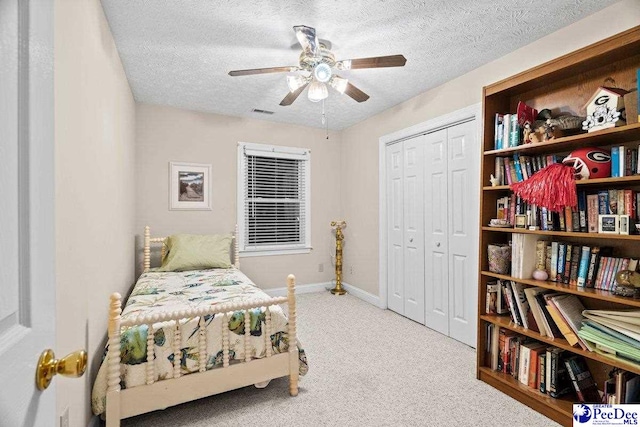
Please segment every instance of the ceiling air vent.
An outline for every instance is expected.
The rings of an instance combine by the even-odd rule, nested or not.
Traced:
[[[251,112],[261,114],[271,115],[275,112],[266,110],[258,109],[255,108],[251,110]]]

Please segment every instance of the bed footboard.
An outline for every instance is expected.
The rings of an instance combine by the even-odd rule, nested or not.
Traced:
[[[287,296],[221,304],[214,306],[149,315],[141,315],[122,320],[121,316],[122,310],[121,295],[117,293],[111,294],[109,316],[107,366],[106,427],[119,427],[121,419],[172,406],[189,401],[288,375],[290,396],[298,395],[299,365],[296,326],[295,276],[290,274],[287,278]],[[147,361],[154,361],[154,334],[153,325],[159,322],[174,322],[173,358],[173,378],[155,382],[155,363],[146,363],[146,384],[124,390],[120,388],[121,374],[121,328],[146,325],[148,329],[147,338]],[[246,326],[241,356],[242,362],[230,364],[229,347],[229,318],[234,312],[244,311],[245,325],[250,325],[250,309],[263,309],[266,315],[263,324],[266,353],[264,358],[252,359],[250,352],[250,328]],[[182,376],[181,371],[180,320],[199,318],[200,328],[198,339],[198,372]],[[205,316],[222,315],[222,367],[206,371],[207,351],[207,337],[205,331]],[[272,330],[270,307],[286,303],[288,307],[288,330],[289,348],[287,353],[274,354],[270,338]]]

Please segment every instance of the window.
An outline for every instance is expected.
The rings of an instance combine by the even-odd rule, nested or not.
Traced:
[[[245,254],[264,255],[292,253],[308,253],[310,248],[310,150],[304,149],[256,144],[240,143],[238,150],[238,217],[239,233],[238,240],[240,252]]]

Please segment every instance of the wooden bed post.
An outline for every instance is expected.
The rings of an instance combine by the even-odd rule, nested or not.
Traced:
[[[144,231],[144,251],[143,249],[144,257],[144,267],[143,272],[148,272],[150,268],[150,243],[151,245],[150,239],[151,241],[150,234],[150,228],[149,226],[145,226]]]
[[[108,330],[108,343],[109,345],[107,357],[107,383],[106,406],[106,423],[107,427],[120,427],[120,388],[121,375],[120,360],[121,308],[121,295],[118,293],[113,293],[110,297],[110,306]]]
[[[298,396],[299,360],[297,342],[296,319],[295,281],[295,276],[291,274],[287,277],[288,305],[289,316],[288,319],[288,329],[289,349],[290,381],[289,388],[291,396]]]

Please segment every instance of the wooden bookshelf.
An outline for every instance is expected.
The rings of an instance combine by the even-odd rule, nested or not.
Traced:
[[[551,231],[488,227],[489,221],[496,216],[496,199],[510,194],[510,185],[489,186],[490,175],[494,173],[496,157],[507,157],[517,153],[526,155],[557,154],[559,158],[579,147],[610,147],[616,145],[638,148],[640,144],[640,122],[591,133],[584,133],[556,138],[550,141],[498,150],[494,150],[494,122],[496,113],[514,113],[519,100],[538,110],[550,108],[554,115],[562,114],[585,115],[584,106],[597,88],[611,77],[619,88],[631,89],[636,87],[636,70],[640,68],[640,25],[612,37],[483,88],[483,147],[482,151],[480,237],[479,242],[480,264],[478,274],[478,313],[477,378],[500,390],[563,425],[572,426],[572,412],[573,394],[558,400],[522,384],[510,375],[494,371],[485,364],[486,342],[486,325],[492,324],[584,357],[599,385],[611,368],[616,367],[640,374],[640,365],[570,346],[566,340],[559,338],[553,339],[514,324],[509,316],[485,315],[486,283],[493,280],[513,280],[525,286],[536,286],[578,296],[586,308],[640,308],[640,300],[616,296],[608,291],[559,284],[555,282],[516,278],[488,271],[487,244],[509,242],[512,233],[533,234],[588,246],[605,245],[614,247],[618,256],[640,258],[640,235],[629,235]],[[640,191],[640,175],[627,177],[595,179],[576,182],[578,189],[593,192],[604,189],[622,188]]]

